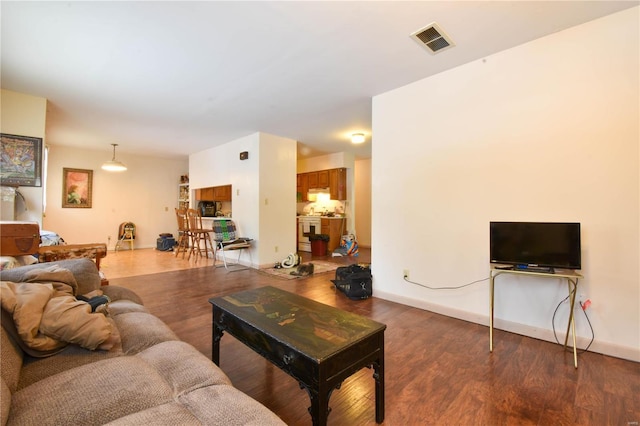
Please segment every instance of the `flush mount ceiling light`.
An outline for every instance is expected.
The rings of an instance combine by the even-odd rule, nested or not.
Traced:
[[[351,139],[352,143],[357,144],[363,143],[365,141],[365,137],[364,133],[354,133],[351,135]]]
[[[111,144],[113,147],[113,156],[112,160],[108,161],[105,162],[101,167],[103,170],[116,172],[125,171],[127,170],[127,167],[121,162],[116,160],[115,155],[115,149],[118,144]]]

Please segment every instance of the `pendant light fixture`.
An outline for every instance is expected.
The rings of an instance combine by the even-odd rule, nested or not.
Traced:
[[[118,144],[111,144],[113,147],[113,156],[112,160],[104,162],[101,168],[104,170],[108,171],[117,172],[126,171],[127,167],[121,162],[116,160],[115,153],[115,149]]]

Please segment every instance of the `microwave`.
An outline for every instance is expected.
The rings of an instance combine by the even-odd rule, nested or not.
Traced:
[[[198,209],[202,217],[215,217],[216,215],[216,202],[204,201],[200,201],[198,204]]]

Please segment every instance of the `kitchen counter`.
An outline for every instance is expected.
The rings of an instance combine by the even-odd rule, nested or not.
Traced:
[[[324,219],[344,219],[347,217],[343,216],[337,216],[329,217],[331,216],[312,215],[298,215],[297,218],[306,218],[310,217]]]

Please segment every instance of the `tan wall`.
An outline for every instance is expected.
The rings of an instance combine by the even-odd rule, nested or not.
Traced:
[[[134,155],[118,150],[116,158],[126,164],[129,170],[123,172],[106,172],[101,169],[102,163],[112,158],[112,148],[106,145],[104,150],[92,150],[53,145],[49,149],[49,174],[47,182],[47,205],[43,225],[45,229],[59,233],[69,243],[110,242],[109,249],[115,248],[119,224],[123,222],[132,222],[136,224],[136,233],[135,248],[145,248],[156,247],[157,234],[169,232],[177,236],[177,224],[174,210],[178,203],[178,187],[180,176],[188,173],[188,159],[169,159]],[[92,208],[62,208],[63,178],[63,168],[73,168],[93,170],[93,193]]]
[[[370,158],[365,160],[359,160],[355,162],[354,175],[354,184],[356,189],[355,198],[355,225],[358,244],[363,247],[371,247],[371,162]],[[392,213],[393,209],[391,205],[388,210]]]
[[[43,139],[43,153],[44,155],[46,113],[47,99],[28,95],[2,89],[0,96],[0,128],[2,133],[41,138]],[[42,223],[43,205],[43,187],[18,187],[19,192],[25,197],[26,206],[18,203],[19,208],[16,219],[23,221],[35,221]],[[5,218],[5,212],[1,215]]]

